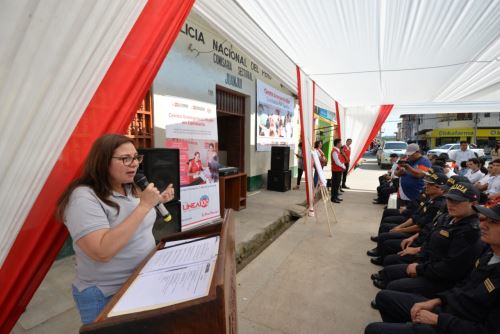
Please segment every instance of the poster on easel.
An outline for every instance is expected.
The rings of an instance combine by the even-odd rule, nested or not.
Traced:
[[[182,224],[183,231],[203,225],[220,219],[219,197],[218,150],[218,140],[216,110],[215,104],[207,103],[194,100],[171,96],[156,96],[155,97],[155,127],[165,127],[164,147],[180,149],[180,169]]]

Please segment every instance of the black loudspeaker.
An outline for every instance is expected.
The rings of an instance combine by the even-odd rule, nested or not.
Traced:
[[[268,174],[267,187],[268,190],[279,191],[283,192],[287,191],[291,189],[291,170],[283,171],[278,171],[268,170]]]
[[[158,189],[162,191],[171,183],[173,184],[175,192],[175,196],[174,200],[180,200],[180,183],[179,160],[179,149],[159,148],[144,148],[138,150],[139,154],[144,154],[144,159],[139,169],[145,175],[149,182],[153,182]]]
[[[164,204],[169,213],[170,213],[173,219],[168,222],[164,222],[162,217],[157,214],[157,219],[153,227],[153,234],[157,243],[166,237],[174,233],[181,232],[181,224],[182,220],[181,211],[181,201],[172,201]]]
[[[271,149],[271,170],[274,171],[284,171],[289,170],[289,165],[290,147],[288,146],[272,146]]]

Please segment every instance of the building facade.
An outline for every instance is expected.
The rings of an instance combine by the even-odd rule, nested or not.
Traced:
[[[300,137],[300,121],[297,96],[293,92],[294,87],[287,87],[280,79],[267,69],[265,64],[249,55],[196,14],[192,12],[186,21],[175,42],[164,61],[154,81],[150,92],[151,100],[150,107],[142,108],[151,111],[154,125],[150,147],[164,148],[167,135],[164,120],[168,111],[163,102],[165,97],[177,97],[216,105],[217,116],[219,161],[226,166],[236,167],[248,175],[248,191],[260,189],[267,182],[267,172],[270,167],[271,155],[270,151],[257,150],[258,125],[257,120],[257,81],[271,87],[274,91],[290,96],[295,109],[291,124],[287,128],[288,133],[293,133],[293,144],[291,148],[289,165],[296,170],[297,161],[294,153]],[[133,122],[141,124],[145,118],[140,114]]]
[[[449,143],[455,143],[464,140],[470,143],[475,143],[480,147],[494,147],[497,141],[500,140],[500,113],[448,113],[445,114],[401,115],[401,123],[399,127],[401,140],[409,142],[418,142],[422,147],[432,148]]]

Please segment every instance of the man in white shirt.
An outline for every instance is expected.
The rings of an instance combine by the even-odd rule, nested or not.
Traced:
[[[456,151],[450,153],[450,159],[455,160],[457,165],[460,168],[462,161],[468,161],[469,159],[476,158],[476,156],[474,152],[468,149],[468,142],[466,141],[461,141],[460,144],[460,150]]]
[[[468,171],[464,176],[469,179],[470,183],[474,184],[480,180],[484,175],[485,174],[481,172],[480,167],[480,163],[478,159],[476,158],[472,158],[467,161],[467,165],[469,169]]]
[[[483,185],[476,183],[476,187],[480,190],[485,192],[488,196],[488,198],[492,199],[500,195],[500,159],[496,159],[488,165],[492,166],[490,172],[491,176],[488,180],[487,184]]]
[[[486,185],[487,188],[488,181],[491,176],[492,171],[493,167],[491,163],[490,163],[487,168],[488,172],[488,174],[487,174],[480,179],[475,185],[478,189],[480,189]]]

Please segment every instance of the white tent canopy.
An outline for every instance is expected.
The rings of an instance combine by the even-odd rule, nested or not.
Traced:
[[[317,85],[317,91],[322,90],[315,102],[320,105],[325,101],[330,105],[330,98],[338,101],[342,107],[340,111],[342,138],[353,138],[353,155],[361,151],[378,116],[377,107],[381,105],[395,105],[393,110],[399,113],[500,112],[500,0],[447,0],[435,1],[413,0],[270,0],[198,0],[195,5],[196,11],[249,53],[262,60],[294,91],[297,86],[291,67],[296,63]]]
[[[500,2],[496,0],[447,0],[437,1],[403,0],[394,1],[384,0],[373,1],[365,0],[318,0],[314,1],[296,0],[238,0],[232,1],[199,0],[194,7],[213,24],[231,33],[230,38],[254,54],[264,53],[269,58],[282,60],[284,53],[332,97],[345,107],[388,104],[413,104],[462,101],[500,101],[499,83],[500,79]],[[278,74],[290,66],[289,62],[274,61],[270,63],[271,70]],[[284,76],[288,84],[294,80]]]
[[[463,112],[500,112],[500,0],[253,0],[196,0],[195,11],[239,47],[257,59],[291,91],[298,92],[297,73],[301,73],[304,136],[309,139],[312,132],[312,103],[333,110],[338,100],[343,138],[354,138],[353,152],[359,152],[373,125],[381,122],[379,106],[395,104],[395,111],[412,113]],[[148,49],[168,50],[169,41],[162,41],[154,35],[145,54],[140,52],[148,36],[164,30],[150,22],[165,23],[156,17],[164,18],[173,28],[174,36],[185,16],[156,15],[170,12],[165,4],[172,3],[173,13],[182,13],[181,1],[74,0],[70,1],[47,0],[3,1],[0,13],[0,103],[1,133],[0,145],[4,158],[0,164],[2,179],[0,190],[0,208],[5,222],[0,230],[0,278],[5,279],[17,267],[2,271],[7,258],[22,226],[44,238],[56,234],[50,224],[51,217],[36,217],[38,221],[27,221],[28,214],[44,187],[54,165],[78,163],[62,159],[60,154],[118,53],[134,27],[139,27],[124,58],[134,58],[130,50],[138,51],[135,71],[123,71],[122,79],[143,78],[133,83],[146,86],[150,84],[149,75],[156,67],[150,64],[146,71],[139,71],[142,65],[163,52]],[[9,299],[10,285],[0,295],[0,327],[6,314],[5,305],[9,306],[9,314],[19,315],[18,299]],[[40,274],[32,272],[17,282],[16,296],[33,281],[39,284]],[[132,111],[132,96],[117,98],[124,106],[112,111],[122,115]],[[36,269],[44,261],[53,260],[36,257],[30,269]],[[316,87],[316,101],[312,100],[311,87]],[[27,291],[20,302],[25,302],[31,290]],[[119,92],[131,93],[128,85]],[[144,21],[136,23],[145,12]],[[51,206],[43,212],[50,214]]]

